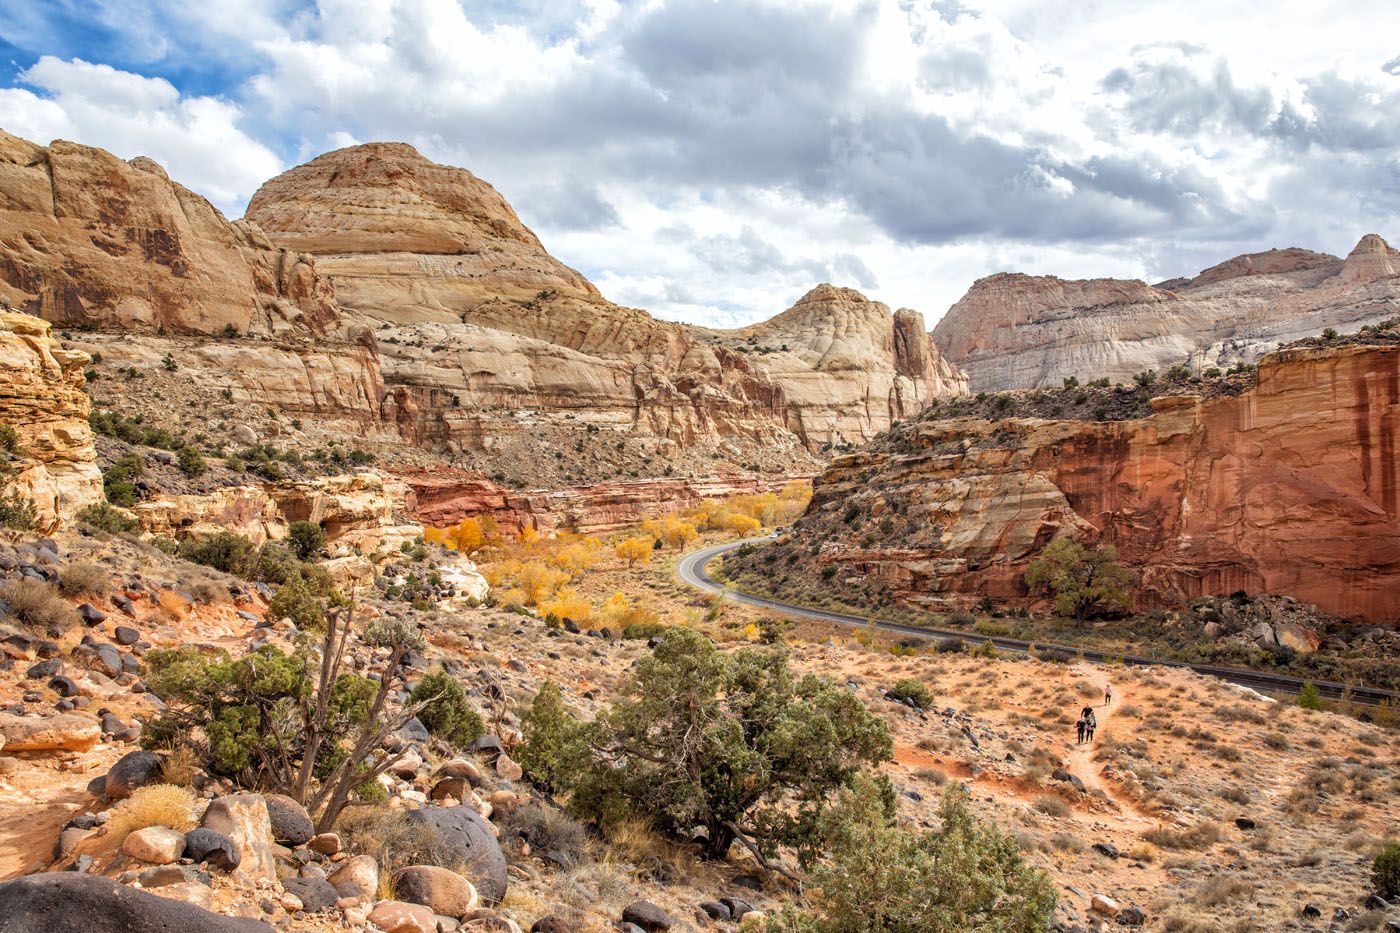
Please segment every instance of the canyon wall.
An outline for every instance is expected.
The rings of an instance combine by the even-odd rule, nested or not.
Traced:
[[[425,526],[446,527],[469,517],[492,517],[503,531],[514,533],[529,525],[541,531],[568,531],[586,534],[606,533],[626,528],[673,511],[695,507],[705,501],[738,495],[775,491],[794,477],[779,479],[737,476],[717,476],[700,479],[662,478],[612,482],[552,490],[510,490],[482,477],[450,471],[417,471],[396,477],[408,486],[407,510]]]
[[[295,331],[322,333],[335,326],[339,313],[331,290],[310,256],[275,247],[253,224],[227,221],[208,201],[171,180],[160,166],[145,157],[124,161],[103,150],[59,140],[44,148],[0,131],[0,299],[62,326],[113,328],[127,331],[220,334],[228,327],[240,334],[268,334]]]
[[[907,424],[868,450],[839,458],[816,481],[813,501],[797,533],[800,544],[820,544],[822,562],[838,564],[852,584],[874,579],[909,603],[942,608],[988,596],[1013,603],[1031,601],[1021,578],[1028,563],[1054,538],[1065,533],[1090,544],[1112,544],[1139,579],[1137,596],[1144,605],[1173,603],[1195,596],[1240,591],[1289,595],[1340,616],[1394,623],[1400,614],[1400,345],[1285,349],[1261,359],[1256,386],[1238,396],[1154,398],[1152,415],[1122,422],[958,419]],[[867,519],[861,534],[842,519],[854,504]]]
[[[1139,281],[1105,279],[1063,280],[1053,276],[999,274],[978,280],[933,329],[934,338],[950,359],[968,372],[973,392],[1060,385],[1066,377],[1130,382],[1135,373],[1187,363],[1198,369],[1253,361],[1283,344],[1333,328],[1347,334],[1400,314],[1400,255],[1376,234],[1363,237],[1347,259],[1295,248],[1239,256],[1211,268],[1192,279],[1176,279],[1154,287]]]
[[[494,188],[464,169],[437,165],[404,144],[372,143],[327,153],[266,183],[251,200],[247,216],[283,247],[316,254],[319,268],[334,280],[341,307],[378,333],[385,383],[401,392],[402,421],[418,442],[476,447],[515,433],[521,408],[570,415],[575,421],[640,432],[687,445],[729,437],[779,447],[863,442],[938,397],[966,390],[962,375],[942,358],[917,313],[890,309],[851,290],[820,285],[788,311],[760,325],[737,331],[713,331],[660,320],[606,300],[586,278],[553,258]]]
[[[30,315],[0,311],[0,424],[14,430],[18,450],[0,453],[0,457],[14,462],[0,464],[10,474],[14,491],[33,500],[41,529],[53,529],[86,506],[102,500],[102,482],[88,420],[90,405],[84,390],[83,366],[90,359],[85,353],[63,349],[50,333],[50,325]]]

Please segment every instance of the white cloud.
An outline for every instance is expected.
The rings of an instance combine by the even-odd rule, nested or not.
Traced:
[[[557,256],[591,276],[610,298],[668,316],[719,324],[745,323],[780,311],[823,277],[861,287],[880,301],[923,310],[931,323],[975,278],[998,270],[1159,278],[1186,273],[1242,251],[1294,244],[1342,252],[1369,229],[1400,236],[1400,75],[1384,0],[1359,0],[1345,9],[1293,1],[1260,20],[1257,4],[1220,0],[1123,4],[1106,0],[865,0],[861,2],[536,0],[325,0],[292,15],[276,0],[242,0],[214,20],[190,16],[171,0],[157,0],[172,33],[169,54],[252,62],[252,75],[225,98],[182,96],[167,81],[48,57],[23,75],[24,87],[0,91],[0,126],[32,137],[70,136],[129,155],[148,151],[181,180],[226,206],[236,206],[281,165],[271,146],[291,161],[364,139],[408,140],[431,158],[468,167],[501,190]]]
[[[235,218],[256,186],[285,167],[273,151],[240,130],[241,108],[228,101],[206,96],[184,97],[166,79],[150,78],[77,59],[66,61],[46,55],[19,76],[21,80],[41,93],[22,88],[0,89],[0,124],[12,132],[45,144],[59,137],[107,149],[125,158],[146,154],[162,164],[173,178],[201,193]]]

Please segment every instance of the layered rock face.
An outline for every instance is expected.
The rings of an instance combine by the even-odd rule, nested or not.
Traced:
[[[1256,387],[1237,397],[1159,397],[1149,418],[1118,422],[965,419],[921,422],[901,429],[899,438],[868,451],[840,458],[818,479],[803,535],[824,546],[822,560],[836,562],[853,576],[878,580],[908,602],[942,607],[987,596],[1015,602],[1029,600],[1022,578],[1026,565],[1058,534],[1116,546],[1121,561],[1138,572],[1138,598],[1146,605],[1242,591],[1289,595],[1336,615],[1390,623],[1400,614],[1400,346],[1341,346],[1282,350],[1261,360]],[[893,530],[864,547],[838,518],[854,502],[876,523],[888,517]]]
[[[248,216],[284,247],[316,253],[319,267],[334,280],[342,308],[377,329],[395,420],[418,443],[480,448],[516,432],[521,408],[567,414],[592,424],[640,431],[683,444],[728,436],[779,446],[796,436],[805,446],[863,441],[937,397],[961,390],[960,374],[943,360],[914,312],[896,314],[854,292],[821,285],[784,315],[737,333],[708,331],[666,322],[606,301],[584,277],[551,257],[496,190],[465,170],[436,165],[403,144],[367,144],[329,153],[267,182],[250,203]]]
[[[1334,328],[1344,334],[1400,314],[1400,255],[1375,234],[1364,237],[1347,259],[1295,248],[1240,256],[1206,270],[1194,279],[1178,279],[1153,287],[1141,282],[1105,279],[1072,281],[1004,273],[979,280],[936,326],[933,336],[951,360],[968,371],[974,392],[1057,385],[1066,377],[1128,382],[1135,373],[1186,363],[1201,368],[1253,361],[1284,343]]]
[[[20,450],[13,482],[17,492],[34,500],[39,523],[48,530],[71,518],[84,507],[102,500],[102,481],[88,419],[90,404],[84,389],[83,365],[89,361],[88,354],[63,349],[50,333],[50,324],[28,315],[0,311],[0,423],[15,429]]]
[[[267,334],[294,331],[323,332],[335,325],[338,312],[332,292],[310,257],[273,246],[255,225],[228,221],[206,200],[169,179],[157,163],[142,157],[125,162],[105,151],[60,140],[43,148],[0,131],[0,294],[15,306],[61,325],[106,327],[149,332],[221,333],[229,326],[241,334]]]
[[[666,513],[695,507],[705,501],[777,490],[785,481],[737,476],[719,476],[702,479],[663,478],[612,482],[553,490],[511,490],[482,477],[448,471],[402,473],[398,478],[408,486],[407,510],[426,526],[445,527],[469,517],[491,517],[504,532],[517,533],[527,525],[544,532],[569,531],[584,534],[610,533]]]

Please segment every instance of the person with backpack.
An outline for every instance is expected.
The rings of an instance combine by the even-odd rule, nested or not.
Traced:
[[[1104,689],[1104,705],[1107,706],[1111,704],[1112,696],[1112,691],[1111,684],[1106,683]]]
[[[1076,723],[1077,731],[1077,744],[1084,744],[1087,728],[1087,720],[1082,714]]]
[[[1096,717],[1091,709],[1086,717],[1086,741],[1092,743],[1094,739],[1094,735],[1096,728]]]

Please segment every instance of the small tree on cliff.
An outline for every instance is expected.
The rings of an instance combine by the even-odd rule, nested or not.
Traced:
[[[1024,579],[1032,591],[1047,591],[1053,594],[1056,613],[1077,619],[1087,619],[1117,616],[1127,611],[1131,602],[1127,587],[1131,586],[1131,575],[1116,563],[1116,549],[1109,545],[1089,550],[1067,536],[1053,540],[1039,558],[1028,566]]]
[[[552,789],[572,791],[571,808],[602,823],[641,814],[662,831],[682,836],[698,824],[706,829],[705,856],[721,859],[736,840],[764,862],[780,846],[792,846],[804,860],[817,854],[819,821],[836,797],[866,767],[891,758],[892,746],[887,728],[851,692],[813,675],[798,677],[788,668],[786,651],[749,648],[723,654],[699,632],[679,627],[666,631],[651,656],[641,659],[621,701],[590,724],[573,724],[558,703],[557,691],[542,691],[526,721],[527,743],[520,756],[532,773],[546,777]]]

